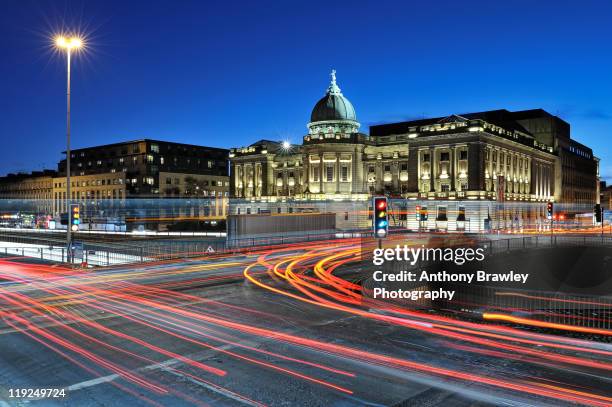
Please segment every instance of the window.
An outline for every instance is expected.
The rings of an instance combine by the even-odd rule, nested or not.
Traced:
[[[147,161],[148,163],[152,163],[154,162],[154,158],[153,155],[147,155]]]
[[[408,167],[408,164],[406,163],[401,163],[400,169],[402,170],[400,171],[407,171]]]
[[[468,156],[468,154],[467,150],[461,150],[459,154],[459,159],[462,160],[467,160]],[[487,153],[487,160],[488,158],[488,151]]]
[[[438,208],[438,212],[436,220],[439,221],[447,221],[447,208],[444,206],[439,206]]]
[[[317,166],[313,166],[312,169],[313,175],[312,173],[312,178],[314,182],[318,182],[319,180],[319,167]]]
[[[423,161],[425,162],[429,162],[430,160],[430,156],[427,152],[426,154],[423,154]]]
[[[458,209],[458,214],[457,221],[466,221],[465,212],[465,207],[461,206]]]
[[[448,161],[450,160],[450,156],[449,152],[442,152],[440,155],[440,160],[443,161]]]
[[[213,167],[213,161],[208,160],[210,161],[207,162],[207,166],[209,169]]]
[[[160,159],[160,164],[163,165],[164,165],[164,163],[165,161],[163,156],[161,156]]]
[[[151,144],[151,148],[150,146],[151,152],[158,153],[159,153],[159,145],[157,144]]]
[[[387,164],[387,165],[384,166],[384,171],[386,172],[390,172],[391,170],[391,166]]]
[[[170,179],[169,177],[165,179],[166,186],[167,185],[171,185],[172,182],[171,177]]]
[[[326,166],[326,178],[327,182],[331,182],[333,181],[334,169],[332,166],[328,166],[327,168]]]
[[[441,191],[444,192],[449,192],[450,190],[450,186],[447,184],[442,184],[441,187]]]
[[[342,166],[341,169],[341,181],[343,182],[347,182],[348,180],[348,167],[346,166]]]

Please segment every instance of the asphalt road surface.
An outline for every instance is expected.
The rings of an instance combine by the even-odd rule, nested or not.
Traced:
[[[293,406],[505,406],[612,405],[612,346],[604,341],[549,334],[494,324],[481,324],[446,318],[426,312],[402,311],[362,302],[355,273],[341,277],[358,255],[357,241],[276,247],[247,255],[240,254],[89,271],[72,270],[44,263],[30,264],[8,258],[0,260],[0,405],[134,406],[249,405]],[[15,389],[44,389],[64,389],[65,397],[14,398]],[[607,337],[605,332],[596,332],[598,339]]]

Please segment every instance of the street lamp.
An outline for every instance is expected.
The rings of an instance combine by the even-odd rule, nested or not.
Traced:
[[[288,141],[283,141],[281,146],[283,150],[288,151],[291,149],[291,143]]]
[[[71,249],[71,230],[72,224],[70,217],[71,189],[70,172],[70,160],[71,156],[70,145],[71,130],[70,123],[71,112],[70,107],[71,88],[70,84],[71,60],[71,55],[73,51],[76,51],[83,47],[83,41],[77,37],[72,37],[68,38],[63,36],[59,36],[55,38],[55,44],[58,49],[66,52],[67,62],[67,104],[66,141],[67,145],[66,150],[66,211],[68,215],[67,233],[66,237],[68,256],[68,261],[72,262]]]

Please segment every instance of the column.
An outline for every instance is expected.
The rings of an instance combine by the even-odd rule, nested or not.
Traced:
[[[324,157],[323,153],[320,153],[319,156],[320,159],[319,164],[319,182],[320,186],[319,189],[319,193],[323,194],[324,193],[323,184],[324,166],[323,155]]]
[[[435,152],[434,147],[430,147],[429,152],[430,158],[429,162],[430,166],[430,175],[429,173],[430,179],[430,192],[435,192],[435,172],[436,174],[435,167]]]
[[[455,146],[451,146],[449,153],[450,165],[450,185],[449,190],[451,191],[455,191],[456,187],[455,188],[456,168],[456,148]]]
[[[340,154],[338,153],[337,152],[335,156],[336,158],[336,164],[335,166],[336,170],[335,174],[336,180],[336,194],[339,194],[340,192],[340,164],[341,166],[340,159]]]

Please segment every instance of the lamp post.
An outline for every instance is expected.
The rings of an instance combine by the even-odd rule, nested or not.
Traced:
[[[70,165],[71,153],[70,149],[71,129],[70,125],[71,117],[71,57],[72,51],[76,51],[81,48],[83,44],[82,40],[77,37],[67,38],[63,36],[58,36],[55,40],[55,44],[58,49],[66,52],[67,72],[67,86],[66,99],[67,103],[66,118],[66,168],[66,211],[68,215],[67,233],[66,238],[68,254],[67,259],[69,263],[72,263],[71,236],[71,228],[72,226],[70,210],[71,198],[71,182],[70,178],[71,174]]]

